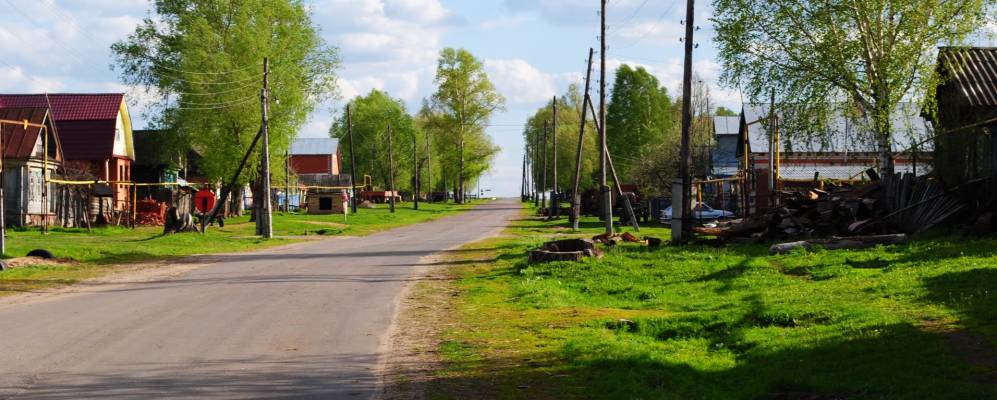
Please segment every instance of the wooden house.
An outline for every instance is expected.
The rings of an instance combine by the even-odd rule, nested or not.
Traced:
[[[47,167],[48,177],[55,177],[63,159],[59,137],[55,135],[49,111],[45,108],[0,108],[0,119],[7,120],[26,121],[31,125],[17,124],[2,124],[2,144],[3,162],[2,177],[4,193],[4,208],[5,226],[22,226],[41,225],[43,221],[49,225],[55,225],[57,221],[55,210],[58,197],[53,191],[53,185],[45,181]]]
[[[350,200],[348,187],[352,184],[349,175],[311,174],[305,175],[299,175],[299,185],[307,187],[306,201],[307,213],[315,215],[334,214],[347,214],[349,211],[349,202]]]
[[[997,132],[997,48],[967,47],[942,47],[939,52],[937,69],[943,83],[936,88],[935,97],[938,113],[925,113],[931,119],[937,133],[934,141],[936,174],[947,185],[956,186],[978,178],[994,177],[997,173],[997,141],[994,137]],[[997,194],[997,183],[991,181],[976,187],[985,189],[991,194]]]
[[[771,135],[768,129],[769,105],[750,104],[743,107],[739,122],[736,154],[742,176],[747,176],[744,206],[749,213],[761,212],[774,202],[773,192],[783,189],[815,187],[823,180],[844,181],[859,181],[866,178],[864,171],[878,167],[879,160],[874,133],[867,122],[857,117],[838,112],[830,118],[820,131],[796,132],[786,124],[779,123],[780,129],[779,135]],[[931,126],[921,115],[921,107],[912,103],[901,103],[891,117],[894,129],[892,141],[895,172],[923,174],[931,171],[931,145],[922,143],[931,136]],[[775,116],[780,120],[782,112],[776,111]]]
[[[98,180],[111,182],[131,180],[132,165],[135,159],[131,119],[123,93],[105,94],[0,94],[0,108],[48,108],[55,129],[61,143],[66,169],[83,170]],[[112,192],[100,209],[128,210],[130,203],[129,186],[120,184],[111,184]]]

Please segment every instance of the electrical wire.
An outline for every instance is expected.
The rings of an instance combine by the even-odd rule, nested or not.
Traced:
[[[672,0],[670,5],[649,28],[645,30],[643,34],[634,41],[627,45],[620,47],[615,49],[626,49],[631,48],[642,42],[645,39],[653,32],[658,28],[658,27],[672,11],[677,3],[677,0]]]
[[[631,21],[647,4],[649,0],[644,0],[628,17],[622,20],[610,24],[610,28],[607,32],[614,32],[620,27]]]

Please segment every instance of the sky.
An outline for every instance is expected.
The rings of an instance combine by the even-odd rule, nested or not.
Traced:
[[[505,110],[494,114],[487,132],[502,150],[480,185],[493,196],[519,196],[523,150],[522,128],[528,117],[573,83],[582,84],[589,47],[598,48],[599,0],[306,0],[325,41],[339,48],[343,64],[339,72],[339,98],[322,104],[298,134],[302,137],[326,137],[334,116],[349,99],[378,88],[403,101],[413,114],[435,89],[434,76],[439,50],[448,47],[463,47],[483,61],[489,77],[507,101]],[[0,4],[9,11],[0,15],[0,93],[126,92],[135,127],[145,128],[147,119],[142,113],[144,91],[122,84],[117,73],[111,70],[110,44],[126,37],[153,8],[148,0],[0,0]],[[685,2],[676,0],[610,0],[607,11],[607,81],[611,83],[615,69],[622,64],[645,66],[674,95],[682,79]],[[716,52],[709,20],[712,11],[706,1],[698,1],[695,20],[697,48],[694,57],[694,73],[710,85],[713,104],[738,109],[741,102],[739,92],[718,86],[720,67],[715,61]],[[599,76],[597,58],[593,77]]]

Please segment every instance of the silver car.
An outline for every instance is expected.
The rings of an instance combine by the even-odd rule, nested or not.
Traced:
[[[693,209],[691,217],[697,220],[715,220],[735,217],[734,213],[730,211],[713,209],[712,207],[702,203],[698,203]],[[670,206],[661,211],[660,220],[664,222],[672,220],[672,207]]]

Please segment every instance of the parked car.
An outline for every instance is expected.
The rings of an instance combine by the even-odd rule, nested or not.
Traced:
[[[712,207],[702,203],[698,203],[693,209],[692,218],[699,220],[714,220],[726,218],[732,218],[736,215],[730,211],[713,209]],[[670,206],[660,212],[660,219],[663,223],[672,219],[672,207]]]

